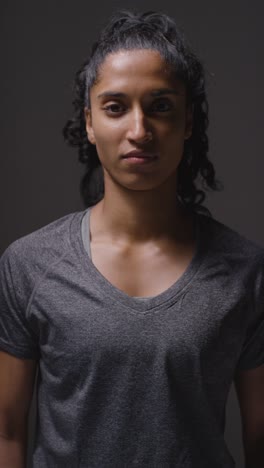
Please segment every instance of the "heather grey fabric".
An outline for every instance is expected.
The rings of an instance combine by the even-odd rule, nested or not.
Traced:
[[[33,468],[120,468],[127,467],[170,468],[233,468],[235,463],[224,441],[225,407],[235,370],[257,367],[264,362],[264,249],[217,221],[202,215],[196,217],[197,248],[194,258],[185,272],[173,285],[161,294],[144,300],[129,296],[111,284],[95,267],[84,246],[81,233],[82,220],[88,209],[67,215],[34,232],[15,241],[7,248],[0,260],[0,348],[20,358],[39,359],[37,403],[37,431],[33,459]]]

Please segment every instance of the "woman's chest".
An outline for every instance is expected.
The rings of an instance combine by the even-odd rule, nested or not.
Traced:
[[[177,281],[183,274],[188,267],[194,255],[194,245],[189,245],[178,247],[172,245],[161,248],[158,246],[148,245],[135,249],[131,248],[127,249],[109,248],[109,245],[97,245],[91,243],[91,258],[94,265],[104,278],[105,278],[115,287],[126,293],[127,295],[140,297],[155,296],[165,291]]]
[[[136,309],[136,300],[133,308],[127,307],[124,303],[116,301],[95,283],[92,278],[73,276],[66,281],[62,274],[49,276],[39,289],[32,304],[30,320],[31,324],[39,338],[39,344],[43,361],[53,368],[56,375],[64,370],[70,372],[81,365],[86,367],[88,373],[102,364],[111,361],[111,370],[121,369],[123,365],[136,366],[144,363],[146,370],[153,366],[166,373],[168,369],[173,369],[173,373],[181,375],[186,371],[190,376],[194,368],[199,368],[202,374],[206,368],[210,379],[217,372],[218,376],[227,364],[231,373],[240,352],[244,337],[243,333],[248,304],[243,302],[239,293],[231,295],[226,294],[226,279],[222,286],[217,282],[207,279],[208,285],[205,279],[200,283],[198,277],[184,290],[168,301],[161,302],[158,306],[141,311]]]

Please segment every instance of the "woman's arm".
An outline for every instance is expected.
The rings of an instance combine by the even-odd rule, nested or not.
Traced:
[[[27,434],[28,415],[33,392],[37,361],[28,359],[20,359],[0,350],[0,449],[0,468],[25,468],[26,464]]]
[[[242,424],[242,429],[246,468],[264,468],[264,364],[259,367],[247,370],[241,370],[236,373],[234,379],[235,388],[238,398],[240,409]]]

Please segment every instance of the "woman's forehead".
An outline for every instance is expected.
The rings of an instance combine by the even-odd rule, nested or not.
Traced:
[[[150,82],[149,83],[158,87],[166,85],[184,89],[184,84],[178,79],[172,71],[171,67],[165,60],[158,51],[150,49],[138,49],[134,50],[121,50],[107,55],[104,61],[100,66],[97,79],[95,84],[96,88],[109,87],[110,85],[115,87],[132,84],[138,79],[138,84]]]

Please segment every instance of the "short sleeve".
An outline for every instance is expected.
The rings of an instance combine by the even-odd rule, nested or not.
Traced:
[[[26,316],[27,305],[31,294],[30,285],[26,278],[26,273],[23,268],[23,260],[19,256],[19,248],[17,250],[15,240],[4,252],[0,259],[0,349],[13,355],[20,358],[38,359],[39,355],[39,351],[36,336],[31,328]]]
[[[244,341],[242,350],[237,365],[236,370],[245,370],[258,367],[264,364],[264,257],[258,269],[254,283],[254,291],[250,300],[251,311],[248,315],[248,323],[246,333],[246,337]]]

